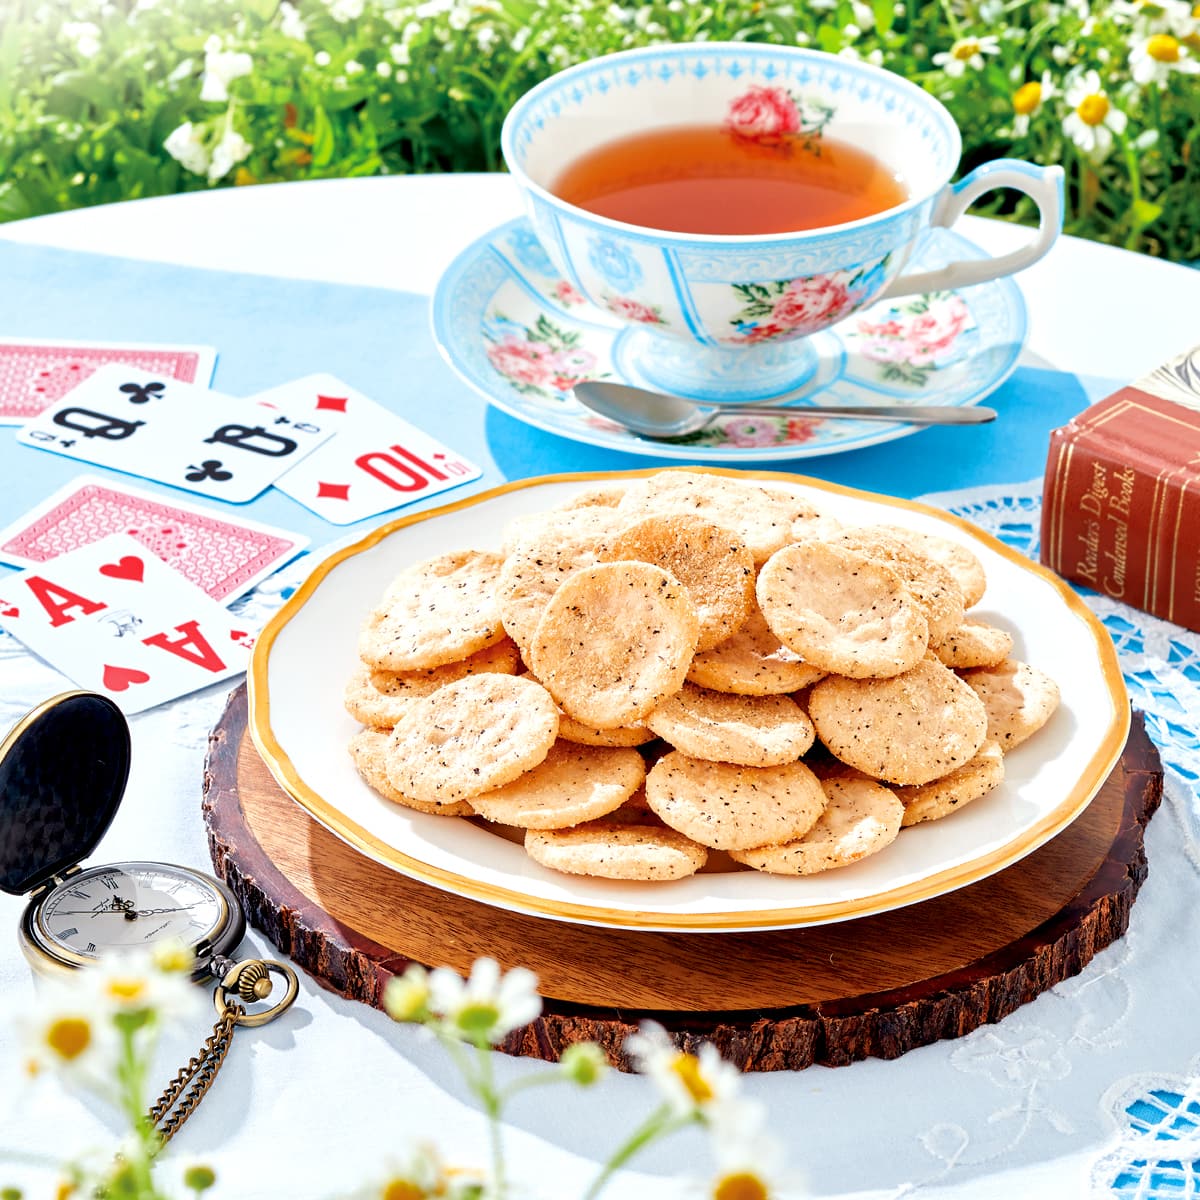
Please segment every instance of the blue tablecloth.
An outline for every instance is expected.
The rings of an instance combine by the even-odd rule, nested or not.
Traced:
[[[491,487],[507,479],[567,471],[623,470],[654,465],[654,458],[599,449],[544,433],[501,413],[461,381],[441,357],[430,333],[427,297],[406,292],[193,269],[0,241],[0,335],[211,344],[220,352],[213,387],[235,395],[247,395],[314,372],[332,372],[483,466],[484,476],[452,496]],[[1113,387],[1112,383],[1023,366],[990,400],[1001,418],[988,427],[927,429],[908,438],[850,453],[790,462],[764,458],[757,466],[806,474],[843,484],[904,497],[971,486],[1028,479],[1042,473],[1048,432]],[[87,468],[71,460],[22,446],[0,429],[0,524],[7,524]],[[281,493],[270,490],[252,503],[228,509],[310,536],[315,550],[360,528],[330,526]],[[136,481],[173,499],[195,499],[177,489]],[[437,506],[445,496],[412,507]]]

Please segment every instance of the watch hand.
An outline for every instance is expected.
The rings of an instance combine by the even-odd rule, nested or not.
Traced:
[[[197,906],[194,902],[193,904],[134,910],[137,916],[143,916],[184,911]]]

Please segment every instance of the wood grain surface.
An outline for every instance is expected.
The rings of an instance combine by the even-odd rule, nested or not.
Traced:
[[[996,1021],[1077,971],[1126,930],[1131,905],[1146,874],[1142,830],[1161,800],[1162,766],[1137,713],[1121,761],[1083,815],[1050,842],[1012,867],[957,892],[888,913],[814,928],[736,934],[635,932],[568,924],[496,909],[434,889],[377,864],[330,834],[284,793],[261,761],[246,730],[245,686],[234,691],[210,742],[205,778],[204,813],[214,867],[241,899],[249,920],[313,977],[343,996],[379,1007],[386,982],[410,962],[468,970],[474,958],[490,954],[506,968],[521,964],[536,971],[547,1004],[540,1020],[511,1035],[502,1050],[552,1060],[571,1042],[592,1038],[604,1045],[615,1065],[627,1067],[621,1043],[643,1018],[658,1020],[687,1048],[707,1039],[744,1070],[798,1069],[816,1063],[839,1065],[870,1056],[893,1058],[910,1049]]]

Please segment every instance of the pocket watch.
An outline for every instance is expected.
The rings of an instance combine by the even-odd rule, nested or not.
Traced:
[[[264,959],[231,960],[247,928],[238,899],[224,883],[201,871],[169,863],[133,861],[83,867],[116,815],[130,770],[131,738],[124,714],[109,698],[83,690],[54,696],[25,715],[0,744],[0,891],[30,897],[20,922],[19,941],[29,963],[41,974],[62,974],[97,963],[105,955],[170,941],[184,944],[194,956],[193,980],[217,980],[214,1001],[218,1019],[207,1045],[176,1078],[149,1114],[164,1140],[173,1135],[203,1095],[225,1055],[235,1027],[265,1024],[291,1005],[298,991],[297,975],[289,965]],[[251,1005],[272,999],[275,977],[284,984],[283,996],[255,1011]]]

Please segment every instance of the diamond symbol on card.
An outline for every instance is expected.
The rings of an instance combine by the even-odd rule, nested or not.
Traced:
[[[322,395],[318,395],[316,407],[318,411],[324,410],[329,411],[346,412],[348,403],[348,397],[331,397]]]
[[[348,500],[350,485],[319,482],[317,498],[323,499]]]

